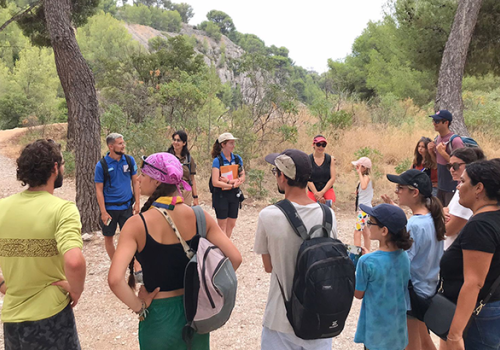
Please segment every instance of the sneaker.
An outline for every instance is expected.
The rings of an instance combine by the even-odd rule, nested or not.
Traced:
[[[134,276],[136,283],[143,284],[143,274],[142,270],[140,271],[134,272]]]

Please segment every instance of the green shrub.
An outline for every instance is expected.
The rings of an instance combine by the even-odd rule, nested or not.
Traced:
[[[395,167],[395,170],[397,174],[400,174],[404,172],[412,167],[412,159],[410,158],[406,158],[398,163]]]
[[[68,177],[74,177],[75,175],[75,157],[73,153],[74,152],[63,151],[64,167],[65,167],[64,171],[64,175]]]
[[[327,124],[337,129],[345,129],[351,126],[352,124],[352,115],[348,112],[343,110],[339,110],[339,111],[329,113],[326,119]]]
[[[254,198],[262,198],[267,196],[268,192],[263,186],[264,174],[264,170],[252,169],[247,172],[248,184],[247,190],[250,196]]]

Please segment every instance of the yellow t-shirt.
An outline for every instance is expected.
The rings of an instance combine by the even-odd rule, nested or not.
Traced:
[[[54,282],[65,279],[63,255],[72,248],[82,248],[80,215],[75,204],[52,195],[45,191],[27,191],[22,192],[0,200],[0,266],[7,285],[7,292],[4,301],[1,318],[3,322],[17,322],[41,320],[52,316],[63,310],[69,304],[69,296],[62,288],[50,285]]]

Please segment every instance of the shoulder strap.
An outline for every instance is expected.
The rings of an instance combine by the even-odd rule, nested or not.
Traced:
[[[449,144],[450,152],[450,154],[453,150],[453,144],[452,144],[454,139],[459,136],[457,134],[453,134],[450,138],[448,144]]]
[[[285,199],[280,201],[275,204],[283,213],[287,219],[297,235],[304,240],[309,239],[306,228],[303,222],[295,208],[289,200]]]
[[[205,214],[203,210],[200,206],[193,206],[192,208],[195,214],[197,226],[197,233],[202,237],[206,238],[206,221]]]
[[[240,163],[240,156],[236,154],[234,154],[235,160],[235,165],[239,165]]]
[[[484,299],[480,301],[479,306],[475,309],[473,313],[477,316],[481,311],[485,304],[486,305],[487,304],[493,295],[496,290],[500,285],[500,275],[495,281],[491,287],[488,293]]]
[[[220,153],[217,157],[217,158],[219,161],[219,170],[220,168],[220,167],[224,165],[224,162],[222,157]]]
[[[109,173],[108,165],[106,161],[104,156],[103,156],[100,161],[101,166],[103,170],[103,188],[105,185],[107,180],[108,182],[109,180],[109,186],[112,187]]]
[[[130,177],[132,177],[133,167],[131,157],[129,155],[125,154],[126,161],[128,165],[129,169]]]
[[[191,175],[191,158],[190,153],[188,153],[186,159],[189,171],[189,175]]]
[[[318,203],[320,206],[322,210],[323,214],[323,221],[322,225],[316,225],[312,227],[309,231],[309,237],[312,237],[315,232],[319,230],[321,230],[323,234],[323,237],[330,237],[330,233],[332,229],[333,225],[333,218],[329,207],[321,203]]]
[[[168,213],[169,212],[165,209],[156,207],[157,206],[151,206],[151,208],[153,208],[160,212],[171,227],[180,242],[187,257],[190,259],[194,256],[194,252],[189,246],[179,233],[177,228],[174,222]]]

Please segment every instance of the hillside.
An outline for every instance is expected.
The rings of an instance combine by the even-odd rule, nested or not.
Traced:
[[[134,40],[138,41],[144,48],[148,49],[148,41],[155,37],[160,37],[165,39],[180,35],[185,35],[192,38],[196,41],[194,48],[197,53],[203,55],[205,63],[209,66],[214,65],[222,84],[230,82],[232,87],[239,86],[244,96],[246,96],[245,91],[248,91],[250,87],[250,80],[247,76],[235,74],[228,64],[232,60],[241,58],[245,52],[242,48],[234,43],[223,34],[219,43],[207,35],[204,31],[195,29],[190,25],[183,23],[180,33],[166,32],[157,30],[151,27],[137,24],[130,24],[124,23],[124,25],[132,36]]]

